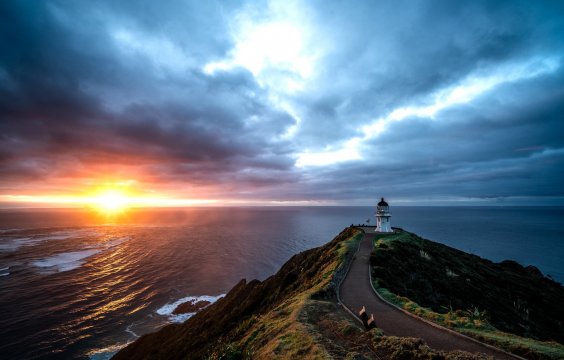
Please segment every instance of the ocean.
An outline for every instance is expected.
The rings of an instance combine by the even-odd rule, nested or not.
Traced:
[[[374,207],[262,207],[131,210],[114,219],[105,218],[84,210],[69,209],[17,210],[0,210],[0,359],[108,359],[119,348],[143,334],[154,331],[166,324],[185,321],[191,314],[172,314],[176,305],[187,300],[217,300],[242,278],[262,280],[273,274],[294,254],[326,243],[349,224],[374,223]],[[526,265],[533,265],[560,282],[564,282],[564,207],[396,207],[392,206],[392,224],[432,240],[496,261],[512,259]]]

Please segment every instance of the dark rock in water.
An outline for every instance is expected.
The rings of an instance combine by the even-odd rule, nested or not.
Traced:
[[[202,300],[194,303],[195,302],[190,301],[183,303],[179,305],[174,309],[173,314],[181,314],[198,312],[200,310],[211,304],[211,302],[203,300]]]

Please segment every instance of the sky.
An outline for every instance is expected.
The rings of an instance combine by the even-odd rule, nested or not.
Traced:
[[[372,205],[382,196],[399,205],[564,205],[564,1],[403,1],[151,1],[4,1],[0,3],[0,206],[68,204],[101,188],[114,188],[168,205],[215,204],[330,205]]]

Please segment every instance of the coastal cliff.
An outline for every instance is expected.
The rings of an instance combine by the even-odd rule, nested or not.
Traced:
[[[431,349],[419,339],[384,336],[378,328],[366,332],[339,304],[336,291],[354,257],[362,232],[355,228],[347,228],[326,245],[295,255],[274,275],[263,281],[253,280],[249,282],[242,280],[223,298],[202,310],[183,324],[171,324],[154,333],[142,336],[115,355],[113,359],[287,359],[291,358],[320,359],[412,359],[486,359],[485,355],[456,352],[442,352]],[[383,265],[378,258],[378,267],[372,267],[380,282],[387,285],[388,296],[397,296],[392,290],[407,296],[389,284],[397,282],[392,276],[398,276],[398,281],[404,281],[417,262],[428,260],[418,251],[409,268],[399,267],[400,275],[395,275],[396,264]],[[525,271],[538,286],[535,290],[553,292],[558,296],[562,296],[562,287],[530,269]],[[470,262],[480,269],[484,260],[455,250],[454,259],[470,257]],[[497,287],[497,282],[474,284],[475,291],[484,291]],[[375,262],[378,249],[396,249],[402,246],[380,242],[373,257]],[[399,253],[388,253],[397,261],[405,261],[404,253],[401,249]],[[515,276],[513,272],[515,265],[508,266],[501,263],[501,268]],[[518,328],[520,319],[516,319],[509,329]],[[488,313],[497,313],[496,308],[488,309]],[[554,315],[549,312],[544,316],[548,318]]]
[[[305,251],[294,256],[274,275],[263,281],[253,280],[249,282],[242,280],[223,298],[200,312],[182,324],[171,324],[154,333],[143,336],[116,354],[112,359],[187,359],[256,357],[262,355],[266,357],[268,353],[304,352],[314,357],[322,357],[323,350],[316,345],[315,341],[304,326],[296,319],[307,302],[313,298],[335,300],[338,274],[344,272],[347,259],[353,255],[354,243],[362,235],[359,230],[348,228],[325,246]]]

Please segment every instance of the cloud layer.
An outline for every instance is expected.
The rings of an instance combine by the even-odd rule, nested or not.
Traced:
[[[61,194],[79,192],[99,181],[135,181],[139,189],[172,196],[240,201],[282,201],[360,204],[384,195],[400,202],[438,203],[461,202],[492,202],[551,204],[564,202],[564,122],[564,44],[564,8],[560,2],[475,1],[462,4],[436,1],[355,2],[275,1],[233,3],[170,1],[164,6],[148,0],[132,5],[106,1],[91,3],[67,1],[48,2],[10,1],[0,4],[1,23],[0,94],[0,195]]]

